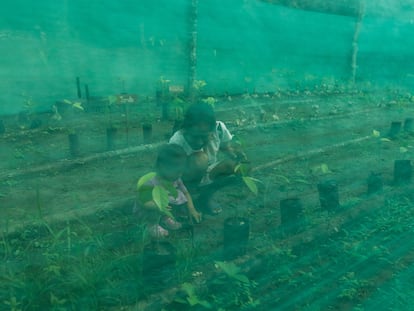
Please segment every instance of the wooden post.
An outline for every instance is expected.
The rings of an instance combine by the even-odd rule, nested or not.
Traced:
[[[358,42],[363,19],[365,10],[364,1],[365,0],[360,0],[359,7],[359,12],[356,21],[353,39],[352,44],[351,68],[351,83],[355,85],[357,72],[358,64],[357,60],[358,52]]]
[[[85,96],[88,103],[90,98],[89,92],[89,88],[88,84],[85,84],[84,88],[85,86]]]
[[[77,97],[80,99],[82,96],[80,82],[80,78],[78,77],[76,77],[77,94]]]
[[[189,41],[189,66],[188,83],[187,88],[189,97],[192,101],[195,95],[193,86],[196,79],[197,59],[197,32],[198,10],[198,0],[190,0],[191,2],[190,10],[189,15],[189,32],[190,36]]]

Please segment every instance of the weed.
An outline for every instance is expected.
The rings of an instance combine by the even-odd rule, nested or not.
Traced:
[[[360,298],[361,292],[364,288],[368,287],[370,283],[367,281],[356,278],[354,272],[348,272],[347,274],[343,276],[340,280],[341,287],[342,289],[339,295],[338,294],[338,298],[341,298],[349,300],[356,300]]]
[[[212,283],[211,286],[212,290],[211,295],[216,305],[225,308],[237,307],[242,308],[252,308],[256,307],[260,304],[259,300],[254,298],[252,292],[257,285],[257,283],[251,280],[245,275],[242,272],[240,268],[231,262],[227,262],[215,261],[215,267],[224,273],[218,276]]]
[[[202,299],[198,296],[196,292],[196,288],[190,283],[185,283],[181,284],[181,289],[185,294],[187,296],[183,297],[186,299],[175,298],[177,302],[190,305],[191,307],[200,305],[201,306],[205,308],[210,309],[212,308],[211,304],[207,301]]]

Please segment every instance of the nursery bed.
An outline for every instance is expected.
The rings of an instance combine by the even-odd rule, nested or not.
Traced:
[[[374,129],[386,133],[392,120],[408,118],[412,110],[385,108],[374,112],[354,115],[352,122],[344,116],[328,120],[295,120],[282,126],[271,123],[259,127],[233,128],[234,132],[244,141],[246,151],[257,168],[253,175],[262,181],[260,195],[256,198],[239,188],[244,186],[230,187],[218,194],[225,208],[223,214],[215,218],[207,216],[203,223],[195,227],[193,241],[185,234],[173,240],[179,249],[176,281],[172,282],[170,288],[180,289],[182,282],[193,282],[199,296],[211,301],[212,295],[221,285],[199,287],[198,283],[210,283],[209,270],[213,269],[222,278],[222,271],[214,267],[214,261],[221,261],[222,235],[222,222],[225,217],[237,214],[248,216],[251,222],[251,239],[247,258],[238,263],[249,280],[249,290],[253,300],[268,308],[283,306],[280,310],[290,310],[319,308],[345,310],[370,301],[368,297],[377,295],[375,288],[388,285],[393,279],[386,273],[376,281],[372,275],[366,276],[352,267],[352,253],[344,261],[339,259],[344,250],[340,248],[330,255],[334,261],[327,260],[326,253],[343,242],[329,238],[332,234],[343,239],[345,230],[353,236],[358,227],[368,223],[368,231],[377,230],[375,211],[389,207],[391,201],[410,206],[414,202],[409,188],[392,188],[392,168],[394,159],[412,158],[411,136],[403,135],[394,141],[371,136]],[[91,308],[103,309],[137,304],[132,310],[145,306],[145,310],[158,310],[159,303],[165,306],[177,297],[170,290],[163,294],[164,300],[157,296],[145,299],[139,274],[139,261],[143,246],[138,221],[131,213],[132,199],[137,178],[148,170],[154,158],[154,149],[143,149],[139,154],[127,153],[111,157],[105,157],[57,170],[39,170],[29,178],[7,178],[3,181],[0,200],[3,209],[1,254],[4,258],[1,268],[4,285],[1,290],[2,302],[14,299],[29,308],[42,303],[64,308],[82,303]],[[313,237],[302,235],[292,239],[280,236],[279,200],[296,195],[302,199]],[[328,215],[320,212],[316,186],[319,181],[331,178],[338,180],[343,208],[337,213],[332,222],[327,221]],[[374,199],[365,197],[366,180],[371,171],[381,172],[386,184],[385,192]],[[399,272],[411,258],[408,240],[407,247],[400,252],[390,253],[389,262],[401,260],[401,266],[378,267],[377,271]],[[404,239],[405,231],[391,234],[392,227],[388,224],[387,230],[376,237],[383,239],[390,236],[388,249],[392,249],[399,238]],[[304,291],[299,287],[301,283],[315,289],[303,297],[292,297],[290,293]],[[227,292],[223,290],[223,297],[216,293],[215,306],[226,308],[226,299]],[[359,206],[371,211],[368,220],[352,210],[359,211]],[[394,211],[400,217],[407,218],[411,210],[404,208],[400,214]],[[253,308],[242,294],[240,302],[247,308]],[[224,279],[238,288],[242,286],[226,275]],[[330,295],[326,295],[332,284],[338,289]],[[194,277],[193,272],[202,272],[207,277]],[[270,260],[272,256],[280,259],[283,265]],[[304,243],[308,245],[308,251],[298,246]],[[305,267],[323,262],[311,270]],[[337,267],[341,267],[340,273],[332,273]],[[263,273],[254,270],[258,264]],[[318,253],[325,257],[325,262],[318,257]],[[359,266],[367,263],[360,258]],[[237,303],[227,308],[241,307]],[[358,294],[362,287],[364,295]],[[326,245],[320,245],[321,238]]]

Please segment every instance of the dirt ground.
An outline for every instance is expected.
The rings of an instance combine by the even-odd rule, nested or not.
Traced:
[[[185,233],[171,239],[180,248],[180,259],[192,258],[191,268],[183,269],[179,280],[193,280],[192,273],[201,266],[219,260],[222,247],[222,222],[227,217],[237,215],[250,218],[251,234],[249,252],[253,253],[269,249],[269,244],[293,247],[295,243],[280,237],[277,232],[280,225],[279,201],[285,198],[300,197],[311,226],[318,227],[326,221],[326,216],[319,211],[319,200],[316,186],[321,180],[334,179],[338,182],[343,209],[338,213],[338,225],[329,223],[327,232],[340,230],[341,220],[349,222],[348,209],[365,201],[366,181],[371,172],[381,173],[385,184],[384,196],[379,199],[382,204],[398,193],[393,188],[393,161],[399,159],[412,159],[414,150],[413,137],[405,133],[393,140],[386,137],[391,122],[414,116],[414,112],[409,104],[401,104],[384,95],[369,96],[360,94],[277,100],[268,98],[242,98],[216,104],[218,118],[228,124],[231,131],[239,137],[249,158],[257,169],[251,175],[260,180],[258,197],[252,196],[242,183],[228,187],[216,195],[225,209],[220,216],[206,216],[203,223],[194,227],[194,238],[191,242],[197,252],[190,255],[185,251],[191,244]],[[141,246],[135,245],[134,218],[129,213],[138,178],[152,169],[156,150],[150,146],[139,153],[129,153],[83,162],[83,158],[106,150],[105,132],[106,124],[105,116],[83,114],[62,124],[43,124],[40,129],[30,130],[17,128],[3,136],[0,155],[2,174],[0,197],[2,213],[0,228],[3,235],[3,255],[7,260],[2,265],[2,271],[12,275],[21,273],[27,263],[27,250],[43,264],[42,252],[56,245],[67,244],[69,240],[60,237],[59,232],[66,236],[68,228],[74,233],[70,248],[74,254],[85,254],[86,250],[99,255],[107,262],[123,256],[124,247],[138,253]],[[128,116],[128,132],[125,127],[125,116],[121,112],[116,120],[118,135],[117,148],[132,147],[142,143],[142,109]],[[386,277],[375,284],[357,284],[367,292],[361,297],[354,293],[349,300],[345,293],[319,305],[328,304],[332,310],[348,310],[367,300],[384,281]],[[82,155],[77,159],[68,158],[67,127],[75,126],[81,135]],[[302,302],[293,303],[292,296],[285,293],[285,298],[286,310],[303,310],[312,297],[320,297],[327,287],[320,285],[320,291],[305,297]],[[173,126],[172,121],[158,121],[155,116],[153,142],[164,141]],[[270,294],[279,284],[264,286],[263,274],[251,272],[250,277],[260,283],[260,295]],[[29,173],[31,169],[43,165],[51,165],[46,171]],[[314,234],[301,238],[301,242],[319,240]],[[265,163],[287,158],[278,165],[266,167]],[[45,223],[51,228],[43,232],[35,226]],[[21,172],[18,178],[8,178],[8,173]],[[412,204],[413,198],[405,188],[403,193]],[[12,237],[6,247],[6,237],[18,234],[14,242]],[[351,269],[342,273],[338,279],[354,271]],[[329,147],[342,142],[350,142],[343,146]],[[50,242],[49,231],[53,231],[54,242]],[[265,262],[270,259],[261,255],[260,260]],[[131,301],[121,301],[121,305],[131,304]],[[284,290],[292,289],[290,283]],[[22,232],[29,236],[22,239]],[[322,284],[319,279],[312,282]],[[351,141],[366,137],[358,142]],[[97,237],[103,244],[96,243]],[[313,274],[323,274],[322,270]],[[333,263],[321,261],[328,265]]]

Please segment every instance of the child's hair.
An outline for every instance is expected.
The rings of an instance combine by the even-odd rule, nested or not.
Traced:
[[[167,144],[163,145],[159,148],[157,157],[156,162],[156,169],[159,169],[161,165],[167,166],[170,165],[176,165],[177,162],[182,161],[186,161],[187,156],[183,148],[180,146],[176,144]]]
[[[211,105],[202,102],[191,105],[186,111],[182,125],[182,129],[191,129],[194,125],[202,123],[206,123],[213,130],[216,125],[216,120],[215,113]]]

